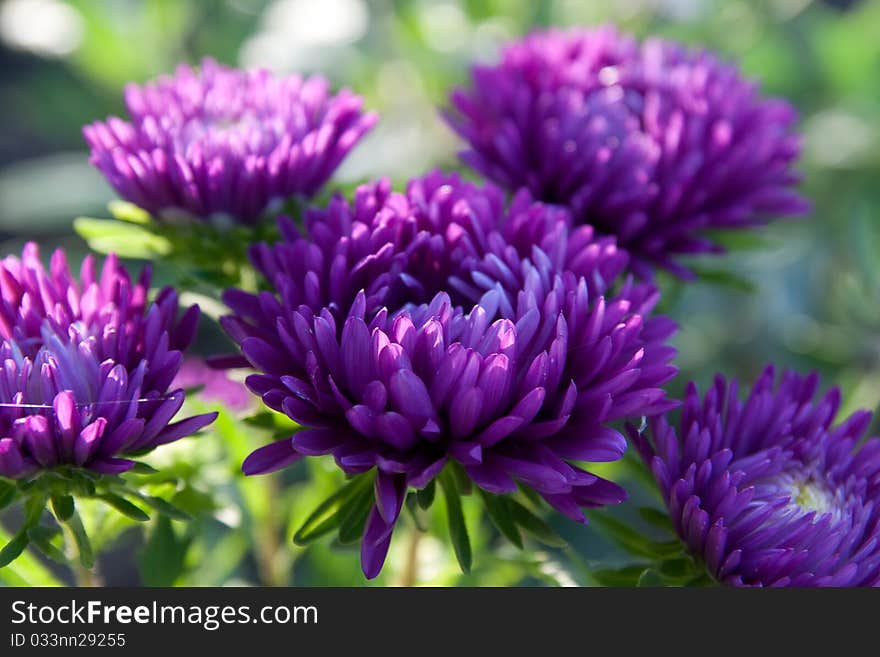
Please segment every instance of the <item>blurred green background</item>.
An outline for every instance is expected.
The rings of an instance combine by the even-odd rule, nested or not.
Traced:
[[[641,36],[658,34],[715,50],[736,62],[770,94],[786,96],[802,111],[804,191],[815,206],[810,216],[729,240],[733,252],[698,263],[713,274],[686,286],[665,277],[663,310],[683,324],[676,341],[682,375],[670,388],[677,394],[689,378],[705,384],[717,370],[751,380],[766,362],[823,372],[825,383],[843,387],[846,410],[878,407],[880,390],[880,0],[767,0],[761,1],[677,0],[556,1],[400,0],[4,0],[0,5],[0,232],[2,255],[16,252],[27,238],[85,253],[85,245],[71,230],[73,216],[104,216],[111,191],[89,164],[80,132],[83,123],[123,112],[122,87],[210,55],[227,64],[321,73],[365,96],[367,106],[380,112],[382,122],[355,151],[336,178],[337,185],[387,175],[399,183],[434,166],[455,167],[456,140],[437,115],[451,87],[466,80],[469,62],[494,58],[500,44],[539,26],[614,23]],[[100,563],[100,578],[108,584],[361,584],[356,549],[333,549],[327,540],[305,550],[290,545],[291,531],[340,480],[329,462],[298,466],[286,474],[245,482],[236,465],[261,438],[231,412],[222,418],[216,435],[186,441],[162,457],[187,482],[175,492],[201,519],[189,526],[158,520],[142,531],[108,522],[96,509],[90,521],[106,535],[107,554]],[[572,543],[568,549],[494,547],[498,539],[473,503],[466,505],[477,556],[471,576],[459,575],[439,517],[432,533],[420,534],[405,525],[397,533],[380,584],[418,582],[436,584],[592,584],[595,564],[613,552],[593,531],[553,518],[552,525]],[[28,563],[0,574],[6,584],[71,582],[71,573],[28,556]],[[629,480],[631,471],[622,465],[605,471]],[[650,499],[652,492],[635,484],[635,500]],[[219,334],[208,325],[202,338],[215,344]]]

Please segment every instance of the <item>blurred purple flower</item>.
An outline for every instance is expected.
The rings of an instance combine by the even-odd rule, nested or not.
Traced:
[[[225,370],[212,367],[202,359],[195,357],[186,357],[177,375],[172,383],[172,387],[185,389],[198,388],[197,396],[206,400],[222,403],[226,407],[234,411],[241,411],[253,407],[254,397],[241,382],[231,379]]]
[[[570,206],[576,222],[593,224],[600,233],[617,236],[619,245],[632,253],[632,267],[640,276],[651,277],[651,265],[662,266],[685,278],[692,275],[677,259],[679,255],[720,251],[707,230],[751,227],[777,216],[803,213],[809,206],[792,188],[800,179],[790,168],[800,152],[799,137],[791,132],[797,113],[786,101],[760,97],[756,84],[743,78],[735,67],[721,62],[708,52],[690,51],[675,43],[652,38],[642,43],[609,27],[537,32],[506,47],[497,66],[475,66],[471,87],[454,91],[448,122],[470,147],[461,154],[464,161],[491,179],[510,189],[528,187],[539,200]]]
[[[269,473],[308,455],[332,454],[340,468],[351,475],[377,468],[376,505],[367,522],[361,550],[364,573],[373,578],[380,571],[407,488],[426,486],[450,460],[459,463],[478,486],[491,493],[512,493],[517,482],[529,486],[574,520],[585,521],[581,508],[621,502],[626,494],[617,486],[570,462],[618,460],[627,443],[608,423],[622,417],[663,412],[671,406],[660,386],[676,372],[668,363],[675,351],[663,343],[675,328],[666,318],[647,318],[659,296],[653,286],[623,282],[613,295],[594,297],[590,288],[609,289],[599,272],[620,271],[626,261],[608,240],[593,242],[588,227],[568,235],[568,213],[519,197],[506,209],[500,191],[436,173],[409,184],[406,194],[394,194],[385,182],[359,189],[352,207],[339,197],[326,210],[307,214],[308,238],[296,234],[289,222],[282,223],[283,242],[253,249],[254,263],[278,289],[278,294],[229,291],[225,298],[235,314],[222,322],[258,373],[246,382],[270,406],[306,427],[292,437],[258,449],[242,466],[247,474]],[[548,253],[527,239],[529,226],[545,225]],[[581,275],[564,268],[567,262],[580,269]]]
[[[44,269],[35,243],[26,245],[21,259],[9,256],[0,263],[0,325],[2,373],[0,377],[0,477],[27,478],[38,471],[60,465],[74,465],[105,473],[120,473],[132,468],[133,462],[120,456],[145,451],[198,431],[213,420],[216,414],[206,414],[170,423],[185,399],[182,389],[167,391],[179,368],[182,350],[192,340],[200,313],[195,305],[177,319],[178,302],[176,292],[166,287],[148,308],[149,271],[144,271],[139,281],[133,283],[114,255],[108,257],[99,277],[91,255],[84,261],[78,283],[70,273],[63,250],[54,252],[49,272]]]
[[[628,430],[658,482],[677,530],[691,551],[703,560],[710,574],[719,581],[731,585],[779,586],[875,586],[880,582],[880,439],[861,440],[872,416],[864,410],[831,427],[842,400],[836,387],[814,403],[819,382],[818,374],[802,377],[787,371],[774,391],[774,369],[769,366],[757,382],[745,402],[738,400],[736,380],[728,384],[720,375],[702,400],[694,384],[689,385],[682,413],[679,436],[663,417],[652,422],[649,435],[641,435],[630,426]]]
[[[157,216],[178,210],[200,218],[226,214],[235,222],[253,224],[272,203],[297,195],[310,197],[319,191],[351,149],[375,123],[376,115],[362,112],[362,99],[346,89],[331,97],[326,80],[318,76],[306,78],[299,76],[276,77],[266,70],[233,70],[206,58],[198,71],[182,65],[174,77],[161,77],[142,86],[128,85],[125,96],[131,123],[115,117],[84,127],[84,135],[92,151],[91,160],[121,196]]]

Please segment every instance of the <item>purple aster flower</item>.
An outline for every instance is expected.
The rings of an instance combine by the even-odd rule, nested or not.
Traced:
[[[642,436],[630,426],[629,433],[652,470],[668,506],[675,528],[691,551],[702,559],[712,577],[725,584],[767,586],[863,586],[880,584],[880,509],[877,504],[880,487],[880,439],[861,440],[872,418],[867,411],[858,412],[832,427],[842,399],[836,387],[816,401],[819,380],[816,374],[805,377],[787,371],[774,389],[774,369],[768,366],[744,403],[738,398],[736,380],[728,384],[720,375],[702,400],[693,384],[688,387],[678,434],[663,417],[652,422],[649,435]]]
[[[337,193],[326,209],[308,208],[304,218],[307,237],[302,236],[293,221],[283,217],[278,221],[282,240],[274,245],[258,244],[250,248],[251,259],[266,279],[275,285],[289,308],[305,304],[318,313],[323,306],[344,314],[360,289],[366,292],[368,314],[383,306],[398,307],[407,303],[428,303],[437,292],[449,290],[456,305],[470,305],[480,300],[480,286],[469,281],[473,267],[487,267],[514,292],[522,286],[521,258],[538,255],[543,265],[560,271],[569,270],[586,279],[592,295],[602,295],[626,267],[627,255],[618,249],[613,238],[596,238],[590,226],[573,227],[567,210],[534,202],[527,190],[522,190],[506,208],[503,191],[490,184],[479,186],[452,174],[435,171],[410,182],[405,193],[393,192],[387,179],[357,188],[352,203]],[[230,289],[225,300],[240,315],[249,315],[254,297]],[[259,302],[273,306],[272,295],[263,294]],[[233,316],[225,320],[230,330],[237,321]],[[267,316],[278,312],[274,306]]]
[[[161,77],[142,86],[128,85],[125,96],[131,123],[115,117],[84,127],[84,135],[92,151],[91,160],[121,196],[157,216],[181,211],[202,218],[223,214],[240,223],[253,224],[273,203],[297,195],[312,197],[324,184],[352,148],[376,122],[376,115],[362,113],[362,99],[347,90],[329,96],[327,81],[319,76],[304,78],[300,76],[275,77],[267,70],[241,71],[224,67],[206,58],[198,71],[182,65],[174,77]]]
[[[594,296],[590,289],[609,289],[601,274],[621,269],[626,261],[608,240],[591,241],[589,227],[569,233],[567,212],[518,198],[506,209],[500,191],[436,173],[410,183],[405,195],[392,193],[385,182],[359,189],[352,206],[337,197],[326,211],[307,214],[308,238],[295,233],[290,222],[282,222],[283,242],[253,249],[254,263],[275,286],[279,294],[230,291],[224,298],[236,314],[223,322],[257,373],[246,381],[269,407],[284,413],[305,427],[292,437],[256,450],[242,465],[246,474],[270,473],[308,455],[332,454],[340,468],[352,475],[376,468],[375,506],[367,521],[362,544],[362,565],[368,578],[379,574],[407,488],[426,486],[450,460],[459,463],[478,487],[495,494],[514,492],[518,483],[531,487],[558,510],[578,521],[586,521],[581,508],[621,502],[626,494],[618,486],[580,468],[574,461],[608,461],[620,458],[626,445],[622,436],[607,424],[622,417],[659,413],[671,406],[660,386],[675,373],[668,363],[675,351],[663,343],[675,326],[664,318],[647,318],[658,298],[654,286],[625,282],[609,296]],[[548,253],[528,238],[535,225],[546,227]],[[562,267],[572,262],[584,275]],[[528,241],[530,258],[520,254]]]
[[[184,401],[183,389],[168,390],[181,364],[181,351],[193,338],[200,312],[194,305],[177,320],[178,299],[172,288],[162,290],[154,303],[148,305],[149,274],[148,270],[134,283],[114,255],[107,258],[99,277],[91,255],[84,260],[79,281],[73,279],[62,250],[55,251],[47,272],[40,261],[36,244],[26,245],[21,258],[7,257],[0,265],[0,325],[2,374],[0,378],[0,476],[19,479],[59,465],[81,466],[100,473],[121,473],[135,464],[124,456],[140,453],[198,431],[212,421],[216,414],[206,414],[171,423]]]
[[[719,251],[705,230],[743,228],[761,224],[773,217],[804,212],[808,205],[792,188],[799,179],[791,168],[800,151],[799,138],[791,131],[797,115],[788,102],[760,97],[756,84],[741,77],[736,68],[705,52],[693,51],[671,42],[652,38],[642,43],[609,27],[537,32],[505,48],[500,65],[474,67],[471,87],[453,92],[449,124],[469,143],[461,158],[481,173],[510,189],[526,186],[541,201],[568,205],[577,221],[594,225],[601,233],[617,236],[619,245],[632,253],[634,271],[649,278],[651,265],[659,265],[687,278],[691,274],[676,259],[679,255]]]

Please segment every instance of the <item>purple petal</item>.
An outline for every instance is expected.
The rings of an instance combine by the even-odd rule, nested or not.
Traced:
[[[247,456],[242,465],[242,471],[247,475],[267,474],[284,468],[305,456],[295,450],[291,438],[286,438],[259,448]]]

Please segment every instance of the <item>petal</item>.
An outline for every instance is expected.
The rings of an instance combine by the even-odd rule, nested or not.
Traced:
[[[345,440],[345,436],[337,429],[305,429],[294,434],[292,438],[292,444],[294,449],[298,452],[307,456],[316,456],[330,453],[336,448]]]
[[[163,430],[159,434],[153,441],[154,445],[166,444],[177,440],[183,437],[191,435],[199,431],[213,422],[219,416],[218,412],[208,413],[191,417],[169,425]]]
[[[305,456],[295,450],[291,438],[287,438],[272,443],[259,448],[247,456],[242,465],[242,470],[247,476],[270,473],[284,468]]]
[[[379,470],[376,477],[374,486],[375,490],[376,507],[388,525],[393,525],[396,521],[401,509],[406,492],[407,485],[406,476],[399,474],[389,474]]]
[[[367,579],[373,579],[379,574],[386,558],[394,526],[387,524],[375,506],[371,510],[366,524],[361,546],[361,561],[363,573]]]

